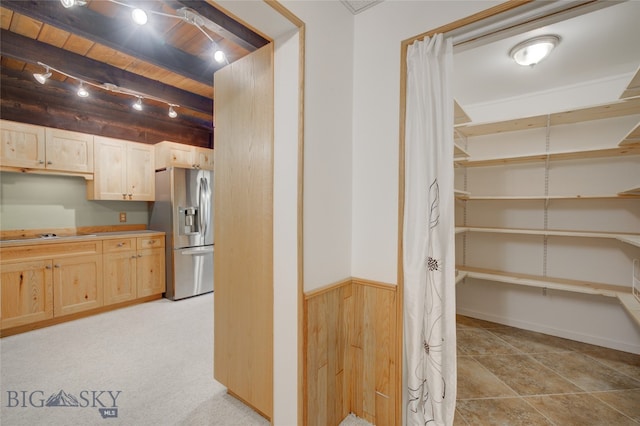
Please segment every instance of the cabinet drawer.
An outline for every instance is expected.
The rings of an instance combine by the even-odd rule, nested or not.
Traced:
[[[164,247],[164,236],[154,236],[150,237],[139,237],[137,240],[137,250],[145,249],[154,248],[159,248]]]
[[[91,241],[67,243],[58,243],[48,244],[44,243],[35,245],[15,246],[0,249],[0,263],[4,263],[19,260],[29,260],[44,259],[54,257],[66,257],[82,255],[102,254],[102,245],[100,240],[96,241]]]
[[[103,241],[103,250],[105,253],[120,252],[125,251],[136,250],[136,238],[123,238],[121,239],[112,239]]]

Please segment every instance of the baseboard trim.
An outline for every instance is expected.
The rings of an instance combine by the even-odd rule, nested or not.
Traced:
[[[546,326],[544,325],[526,321],[522,321],[510,318],[462,308],[458,308],[457,313],[465,316],[498,323],[504,325],[541,333],[563,338],[618,350],[636,354],[640,354],[640,346],[586,334],[558,328]]]
[[[0,331],[0,337],[5,337],[22,333],[74,320],[126,307],[160,299],[162,298],[162,294],[156,294],[128,301],[118,303],[72,314],[36,322],[19,326],[4,329]]]

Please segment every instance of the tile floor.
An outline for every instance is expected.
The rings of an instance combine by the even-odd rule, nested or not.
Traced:
[[[454,426],[479,425],[557,425],[561,426],[612,425],[640,425],[640,356],[470,318],[458,315],[457,325],[458,377],[457,404]]]

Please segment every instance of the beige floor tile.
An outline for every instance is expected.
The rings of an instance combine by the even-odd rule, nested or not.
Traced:
[[[537,353],[560,352],[565,352],[574,350],[575,346],[573,342],[567,339],[557,337],[535,332],[519,329],[508,327],[510,328],[498,328],[490,330],[490,332],[525,353]]]
[[[520,395],[536,395],[580,392],[581,389],[527,355],[496,355],[494,356],[478,356],[474,358],[512,389]]]
[[[458,411],[456,408],[454,419],[453,426],[469,426],[469,422],[468,424],[466,421]]]
[[[457,362],[458,368],[457,396],[458,400],[462,399],[495,397],[516,396],[516,393],[502,382],[479,363],[471,357],[465,356],[458,358]]]
[[[480,425],[484,426],[499,425],[517,426],[521,425],[526,426],[549,425],[553,424],[536,410],[520,398],[500,398],[498,399],[484,399],[459,401],[457,407],[459,412],[470,425]]]
[[[608,404],[619,411],[632,418],[636,421],[640,423],[640,389],[634,390],[614,391],[593,393],[592,395]]]
[[[618,426],[633,425],[637,425],[634,421],[615,410],[590,394],[571,394],[567,395],[559,395],[531,397],[524,398],[541,413],[557,425],[568,426],[583,426],[587,425],[592,426],[609,426],[614,425]]]
[[[588,356],[593,358],[606,365],[620,372],[636,379],[636,380],[640,380],[640,355],[624,352],[606,348],[595,348],[595,349],[583,352]]]
[[[473,329],[459,329],[457,332],[457,347],[459,355],[478,355],[501,354],[514,354],[521,353],[517,349],[497,337],[486,330],[480,329]]]
[[[532,357],[581,388],[586,391],[597,391],[618,390],[640,388],[640,381],[634,379],[602,364],[593,361],[593,359],[581,353],[572,352],[564,353],[533,354]]]

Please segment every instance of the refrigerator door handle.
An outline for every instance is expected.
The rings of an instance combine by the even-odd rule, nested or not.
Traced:
[[[200,215],[200,228],[203,239],[207,233],[209,226],[209,222],[210,206],[209,208],[210,193],[207,180],[203,177],[200,178],[199,197],[199,206],[201,214]]]
[[[189,250],[181,250],[181,254],[184,255],[205,255],[211,253],[213,253],[214,249],[213,247],[208,247],[206,248],[195,249]]]

